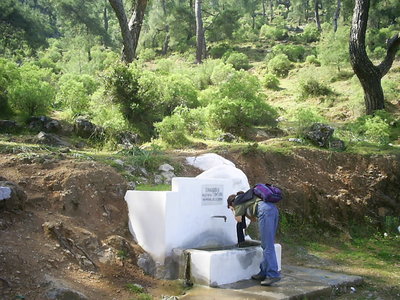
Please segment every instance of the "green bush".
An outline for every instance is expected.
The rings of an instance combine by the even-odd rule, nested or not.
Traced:
[[[235,70],[232,65],[228,64],[221,63],[217,65],[216,65],[210,77],[212,84],[217,85],[218,85],[229,80],[230,80],[236,71]]]
[[[51,70],[43,69],[31,64],[20,66],[20,79],[14,80],[8,90],[9,102],[11,108],[24,118],[37,115],[44,115],[49,112],[54,101],[55,90],[51,84],[49,83]]]
[[[297,136],[302,137],[304,137],[304,130],[310,127],[312,124],[317,123],[325,123],[326,119],[318,113],[315,109],[311,108],[300,108],[295,111],[292,115],[290,119],[292,121],[295,123],[296,132]]]
[[[207,108],[203,107],[196,108],[194,109],[190,109],[186,107],[177,107],[174,111],[174,115],[176,114],[180,116],[184,121],[186,132],[192,136],[196,137],[203,138],[207,136],[206,131],[208,126],[207,113]]]
[[[354,122],[347,124],[344,129],[353,133],[358,137],[357,140],[365,140],[369,142],[385,145],[390,142],[390,135],[391,131],[390,124],[394,122],[394,118],[387,112],[383,110],[375,111],[375,115],[369,115],[363,116],[359,118]]]
[[[377,47],[372,51],[371,58],[377,59],[381,59],[385,57],[386,55],[387,50],[382,47],[379,46]]]
[[[246,135],[246,130],[252,126],[257,125],[272,125],[276,124],[277,112],[269,105],[265,101],[265,97],[260,92],[260,83],[256,77],[244,71],[240,71],[234,74],[232,79],[221,85],[216,97],[212,103],[208,106],[209,112],[208,118],[210,125],[218,129],[240,135]]]
[[[300,87],[301,95],[302,98],[312,97],[325,96],[331,95],[333,94],[333,90],[327,85],[321,82],[320,82],[313,78],[307,80],[300,83]]]
[[[284,28],[276,26],[272,26],[265,24],[261,27],[260,31],[260,35],[259,33],[260,38],[272,40],[277,41],[283,40],[287,38],[288,36],[288,31]]]
[[[225,53],[233,50],[231,46],[229,44],[225,43],[220,43],[211,47],[209,53],[212,58],[222,58]]]
[[[89,113],[90,97],[94,92],[98,85],[94,78],[89,75],[82,75],[66,74],[60,78],[59,83],[59,89],[56,96],[57,104],[64,109],[68,111],[72,119],[80,115],[85,115]]]
[[[263,84],[266,88],[275,90],[279,89],[279,79],[273,74],[268,73],[264,76],[263,80]]]
[[[157,132],[160,139],[169,145],[178,147],[186,145],[190,142],[189,141],[186,136],[186,132],[185,123],[182,117],[176,114],[169,116],[165,117],[161,122],[155,123],[156,132]]]
[[[303,46],[290,44],[288,45],[278,44],[280,45],[275,45],[272,49],[272,54],[275,56],[279,54],[286,54],[289,60],[293,62],[300,61],[304,60],[305,49]]]
[[[149,61],[154,60],[157,54],[156,53],[154,49],[148,48],[143,48],[145,49],[141,49],[138,55],[141,60],[146,62]]]
[[[315,24],[307,24],[304,29],[303,33],[301,35],[302,40],[307,43],[314,42],[318,41],[320,37],[320,33],[318,29]]]
[[[230,64],[237,70],[243,69],[246,70],[250,68],[249,60],[246,54],[242,53],[234,52],[233,51],[225,61],[226,64]]]
[[[8,91],[13,82],[20,79],[20,75],[18,67],[15,63],[10,60],[5,59],[0,57],[0,117],[6,118],[12,116],[12,111],[9,105],[9,95]]]
[[[286,77],[292,67],[292,65],[286,54],[279,54],[270,60],[267,65],[268,67],[269,72],[276,75],[280,77]]]
[[[315,55],[310,55],[306,57],[305,61],[307,64],[311,64],[316,66],[320,66],[321,64],[320,62]]]

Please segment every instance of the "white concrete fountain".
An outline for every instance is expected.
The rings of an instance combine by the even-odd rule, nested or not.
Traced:
[[[254,246],[243,248],[237,248],[236,222],[231,212],[226,206],[226,200],[229,195],[249,188],[247,176],[233,165],[223,163],[214,166],[195,178],[176,177],[172,179],[172,191],[127,191],[125,197],[128,207],[131,233],[142,248],[151,255],[159,270],[170,268],[181,269],[179,276],[188,276],[187,271],[190,270],[190,280],[196,283],[214,286],[230,283],[245,279],[258,272],[262,256],[262,250],[260,246]],[[276,249],[279,268],[281,262],[280,245],[276,244]],[[171,262],[179,265],[174,267]]]

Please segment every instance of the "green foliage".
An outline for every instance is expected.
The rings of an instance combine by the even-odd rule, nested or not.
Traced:
[[[4,58],[0,58],[0,117],[9,117],[12,115],[12,111],[9,105],[9,90],[13,82],[20,79],[20,74],[17,65],[13,62]]]
[[[273,125],[277,116],[276,111],[266,103],[264,98],[260,91],[260,83],[256,77],[243,71],[235,73],[232,79],[221,85],[217,94],[217,98],[209,105],[209,121],[211,125],[218,129],[240,135],[245,135],[248,128],[255,125]]]
[[[320,62],[315,55],[310,55],[306,57],[305,61],[306,63],[311,65],[320,66],[321,64]]]
[[[282,27],[267,25],[268,24],[264,24],[261,28],[259,34],[260,38],[265,39],[277,41],[280,41],[285,39],[288,37],[288,33],[286,29]]]
[[[287,55],[288,59],[293,62],[302,61],[304,58],[305,53],[305,49],[304,47],[300,45],[288,44],[287,45],[281,44],[277,44],[279,45],[275,45],[272,49],[272,52],[273,56],[280,55],[278,54],[283,54]]]
[[[317,123],[325,123],[326,119],[322,116],[320,115],[316,109],[310,108],[302,108],[295,110],[291,115],[290,120],[294,122],[297,136],[302,137],[305,129],[309,128],[312,124]]]
[[[313,78],[311,78],[304,81],[300,82],[300,86],[301,98],[315,97],[322,96],[328,96],[333,94],[333,90],[327,85]]]
[[[50,83],[50,70],[46,69],[42,69],[32,64],[25,64],[19,68],[20,74],[20,79],[14,80],[8,90],[9,103],[11,108],[19,114],[22,118],[26,118],[30,116],[40,115],[44,115],[49,112],[54,101],[54,97],[55,93],[54,89]]]
[[[144,288],[141,286],[137,284],[130,283],[129,282],[126,286],[129,291],[135,293],[142,293],[144,292]]]
[[[158,134],[161,139],[162,140],[169,145],[179,147],[183,146],[188,144],[189,142],[186,136],[186,130],[185,123],[182,117],[176,114],[165,117],[161,122],[155,123],[155,127]]]
[[[335,32],[329,28],[323,31],[320,42],[317,47],[318,56],[322,64],[322,65],[329,66],[329,65],[334,66],[339,70],[344,67],[350,66],[348,45],[349,41],[349,32],[350,28],[342,26]]]
[[[214,16],[213,16],[211,21],[212,26],[206,31],[206,39],[211,42],[224,40],[227,39],[232,39],[234,31],[238,29],[240,25],[238,21],[240,16],[238,11],[233,9],[228,8],[226,9],[220,10],[220,12]]]
[[[218,85],[225,82],[230,80],[235,73],[236,72],[234,68],[231,64],[227,64],[221,63],[217,65],[216,65],[211,75],[210,79],[213,85]]]
[[[231,52],[229,56],[226,58],[225,63],[227,64],[231,64],[236,70],[240,70],[242,69],[246,70],[250,68],[249,60],[246,54],[237,52]]]
[[[73,119],[80,115],[86,115],[89,113],[90,97],[93,94],[97,87],[97,84],[94,78],[88,75],[80,75],[66,74],[60,78],[59,83],[59,91],[57,92],[56,99],[59,106],[64,109],[68,111],[71,119]]]
[[[178,107],[174,110],[174,114],[179,115],[183,120],[185,125],[186,133],[191,135],[191,136],[203,138],[207,136],[208,122],[207,117],[208,111],[206,107],[201,107],[194,109],[190,109],[186,107]]]
[[[133,166],[137,167],[141,167],[152,172],[156,170],[165,159],[163,154],[159,147],[158,147],[151,143],[151,146],[146,148],[138,147],[136,146],[130,149],[122,150],[118,153],[123,155]]]
[[[319,40],[320,36],[320,32],[316,26],[315,24],[307,24],[304,29],[303,33],[301,35],[302,40],[307,43],[315,42]]]
[[[286,54],[279,54],[267,62],[267,65],[269,72],[276,75],[280,77],[286,77],[291,69],[292,69],[292,64],[288,58]]]
[[[209,52],[209,55],[213,58],[222,58],[225,53],[233,50],[231,46],[228,43],[224,42],[223,43],[219,43],[212,46]]]
[[[385,111],[376,111],[374,116],[370,115],[363,116],[359,118],[354,122],[350,123],[345,126],[345,129],[355,133],[358,137],[358,140],[364,140],[373,143],[384,145],[388,144],[390,140],[390,133],[391,129],[389,124],[393,122],[393,117]]]
[[[144,48],[146,49],[141,49],[138,55],[141,60],[147,62],[155,59],[156,55],[157,55],[154,49],[148,48]]]
[[[266,75],[265,73],[263,80],[263,84],[266,88],[270,89],[275,90],[279,89],[279,79],[273,74],[267,73]]]

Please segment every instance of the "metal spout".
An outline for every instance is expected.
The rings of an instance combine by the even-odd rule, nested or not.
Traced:
[[[217,216],[213,216],[210,218],[223,218],[225,223],[227,219],[227,217],[226,216],[218,215]]]

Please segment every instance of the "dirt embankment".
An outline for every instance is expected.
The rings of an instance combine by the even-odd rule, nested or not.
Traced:
[[[97,299],[132,299],[132,294],[126,288],[126,283],[138,283],[152,291],[161,285],[167,290],[169,284],[149,277],[136,265],[142,250],[133,243],[127,227],[127,208],[123,197],[126,190],[126,180],[110,167],[93,161],[61,159],[55,157],[29,158],[4,153],[0,157],[0,179],[15,182],[25,191],[27,198],[23,210],[12,211],[0,207],[0,299],[14,299],[18,296],[28,299],[55,299],[54,295],[67,291],[75,294],[76,299]],[[264,181],[275,183],[283,188],[286,197],[279,205],[282,211],[298,218],[305,218],[314,223],[342,229],[348,224],[365,216],[400,215],[400,170],[399,157],[371,157],[297,149],[292,155],[274,154],[270,153],[247,155],[237,152],[223,154],[247,174],[251,184]],[[194,176],[193,168],[182,168],[181,176]]]

